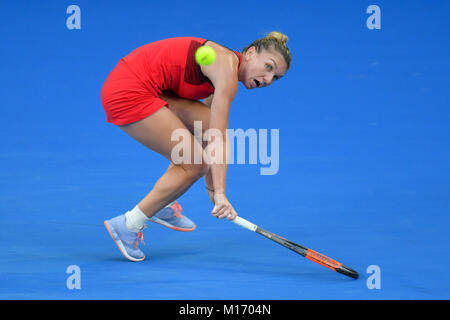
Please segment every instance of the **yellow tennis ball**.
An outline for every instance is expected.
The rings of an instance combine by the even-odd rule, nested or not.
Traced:
[[[197,50],[195,54],[195,58],[196,62],[200,65],[210,65],[214,62],[216,58],[216,54],[215,50],[211,47],[207,46],[202,46],[197,49]]]

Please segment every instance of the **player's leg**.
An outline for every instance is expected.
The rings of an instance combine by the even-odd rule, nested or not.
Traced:
[[[138,243],[142,236],[141,232],[145,226],[146,221],[162,208],[182,195],[191,185],[208,171],[208,167],[206,163],[195,164],[192,157],[183,163],[171,166],[158,180],[150,192],[133,209],[125,214],[106,221],[105,225],[117,245],[126,258],[132,261],[143,261],[145,256],[138,247]],[[163,107],[145,119],[120,127],[123,131],[148,148],[171,160],[172,149],[179,141],[172,141],[172,134],[176,129],[185,130],[185,136],[191,149],[191,155],[203,151],[202,147],[195,139],[177,116],[170,109]]]
[[[171,138],[175,130],[185,130],[188,134],[191,157],[187,162],[170,166],[168,169],[158,180],[151,191],[140,201],[138,205],[145,214],[149,218],[162,208],[182,195],[191,185],[208,171],[209,167],[205,162],[198,164],[194,164],[194,153],[202,154],[203,150],[201,145],[192,135],[183,123],[172,111],[167,108],[162,108],[150,116],[144,119],[134,123],[120,127],[123,131],[148,148],[159,153],[172,162],[172,150],[180,142]]]
[[[194,121],[200,121],[202,129],[202,134],[209,128],[210,114],[211,114],[210,107],[203,103],[199,101],[185,99],[174,95],[169,95],[167,94],[160,97],[168,103],[169,109],[173,111],[183,123],[190,131],[194,135]],[[213,183],[210,169],[204,176],[206,185],[208,189],[213,190]],[[204,149],[208,142],[203,142],[202,145]]]
[[[168,102],[169,109],[174,112],[183,123],[190,131],[194,136],[194,121],[200,122],[202,130],[200,134],[209,128],[210,108],[201,102],[181,98],[175,95],[170,95],[166,94],[159,97]],[[158,223],[173,230],[180,231],[193,231],[197,227],[193,221],[183,214],[183,209],[178,201],[174,201],[156,213],[151,219],[152,222]],[[209,189],[212,189],[212,181],[211,172],[209,170],[205,177],[205,181]],[[209,192],[211,201],[213,198],[213,194]],[[172,167],[174,163],[170,163],[168,170]],[[203,143],[203,147],[206,148],[206,143]]]
[[[150,221],[157,223],[173,230],[185,232],[195,231],[197,225],[189,218],[183,214],[183,208],[177,200],[174,200],[167,205],[156,213],[150,218]],[[171,163],[167,170],[169,170],[175,165]]]

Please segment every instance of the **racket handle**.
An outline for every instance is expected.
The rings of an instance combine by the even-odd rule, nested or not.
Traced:
[[[257,227],[256,225],[238,216],[236,216],[235,219],[231,220],[233,222],[238,225],[251,231],[256,231]]]

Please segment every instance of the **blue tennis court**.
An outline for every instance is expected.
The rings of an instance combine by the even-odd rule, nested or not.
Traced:
[[[1,98],[0,201],[0,299],[16,299],[285,300],[324,299],[378,300],[449,299],[450,191],[450,59],[448,1],[252,1],[214,2],[202,9],[203,1],[22,1],[0,3],[0,32],[2,36],[0,91]],[[270,140],[271,128],[279,131],[278,171],[263,176],[260,169],[269,167],[258,154],[257,163],[233,164],[228,168],[227,195],[240,216],[272,232],[338,260],[360,272],[359,280],[351,279],[312,262],[252,232],[211,216],[212,207],[201,179],[179,199],[186,215],[196,222],[198,228],[192,232],[176,232],[153,223],[144,232],[146,261],[132,264],[123,257],[104,228],[103,221],[131,209],[148,192],[168,165],[167,160],[137,143],[112,124],[106,123],[99,92],[109,72],[122,57],[143,44],[170,37],[195,36],[207,38],[238,51],[274,29],[286,33],[293,58],[291,67],[285,77],[272,86],[259,90],[247,90],[241,85],[230,110],[230,128],[267,130]],[[371,5],[377,5],[381,11],[380,29],[368,29],[367,21],[372,14],[365,11]],[[71,4],[79,7],[79,28],[69,29],[71,12],[67,10]]]

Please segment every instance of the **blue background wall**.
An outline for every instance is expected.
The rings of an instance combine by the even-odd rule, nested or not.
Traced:
[[[0,3],[0,97],[1,119],[0,166],[0,298],[10,299],[449,299],[450,283],[448,268],[450,176],[449,127],[449,75],[450,67],[448,1],[237,1],[213,2],[205,9],[203,1],[80,1],[4,1]],[[200,180],[180,200],[186,214],[199,225],[194,233],[179,233],[154,225],[145,231],[147,261],[135,265],[124,260],[104,229],[102,221],[132,208],[149,190],[167,165],[166,160],[135,142],[111,124],[107,124],[100,100],[100,87],[119,59],[139,46],[160,39],[177,36],[200,36],[239,50],[274,29],[287,34],[294,62],[286,77],[267,89],[248,91],[241,85],[231,110],[230,128],[280,129],[280,171],[274,176],[260,176],[260,165],[231,165],[228,177],[228,197],[242,217],[294,241],[328,255],[360,271],[360,279],[355,281],[330,271],[235,225],[211,218],[211,206]],[[67,266],[78,265],[82,271],[81,290],[67,290]],[[81,8],[81,30],[68,30],[66,8],[73,3]],[[368,30],[366,8],[374,3],[381,8],[381,30]],[[367,289],[368,266],[377,264],[381,271],[381,289]]]

